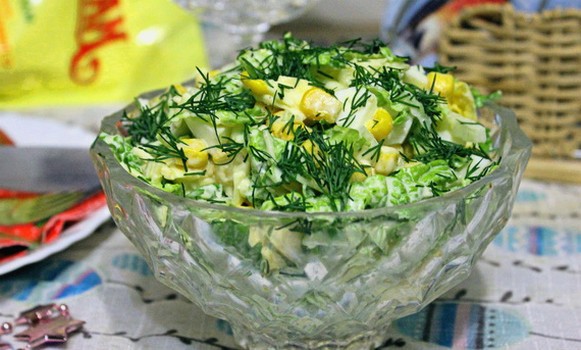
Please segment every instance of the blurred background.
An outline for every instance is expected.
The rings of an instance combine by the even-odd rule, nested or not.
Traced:
[[[362,0],[358,1],[340,0],[320,0],[320,2],[316,3],[302,16],[290,22],[281,24],[273,27],[271,35],[275,36],[286,31],[291,31],[299,37],[307,38],[314,41],[328,43],[349,39],[356,37],[369,38],[375,38],[380,36],[381,25],[384,11],[386,11],[389,0]]]

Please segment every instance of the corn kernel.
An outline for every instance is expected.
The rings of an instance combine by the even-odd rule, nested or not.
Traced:
[[[302,149],[303,148],[307,154],[312,155],[316,155],[320,152],[320,148],[316,145],[315,146],[311,140],[305,140],[301,145]]]
[[[325,120],[329,123],[335,123],[336,118],[341,111],[342,105],[338,99],[321,89],[316,87],[313,87],[306,91],[302,98],[299,106],[301,111],[304,113],[306,118],[315,121]]]
[[[374,167],[376,173],[384,175],[388,175],[397,169],[398,162],[399,158],[399,154],[391,151],[392,150],[386,150],[383,146],[379,158]]]
[[[181,146],[184,153],[187,158],[186,165],[189,169],[204,169],[208,162],[208,152],[204,149],[208,147],[205,141],[201,139],[194,139],[190,138],[181,140],[185,143]]]
[[[227,163],[229,160],[228,154],[225,152],[217,148],[213,148],[208,150],[209,153],[211,157],[213,163],[218,165]]]
[[[252,92],[256,96],[261,96],[269,94],[271,90],[268,85],[264,80],[258,79],[250,79],[247,72],[242,72],[240,75],[242,84]]]
[[[313,154],[313,149],[314,145],[311,140],[305,140],[301,145],[305,151],[309,154]]]
[[[288,141],[294,139],[295,131],[303,124],[299,121],[294,120],[291,126],[290,121],[279,117],[275,119],[269,127],[272,135],[278,138]]]
[[[352,182],[361,182],[365,180],[368,176],[372,176],[376,174],[376,172],[372,165],[370,161],[365,159],[361,159],[360,163],[365,172],[366,173],[358,172],[354,172],[351,177],[350,180]]]
[[[365,174],[361,172],[354,172],[351,177],[350,180],[352,182],[362,182],[367,178],[367,174]]]
[[[448,102],[450,106],[451,110],[463,116],[473,120],[477,120],[477,117],[474,99],[469,87],[465,82],[460,81],[456,81],[454,85],[454,90],[453,94],[448,98]]]
[[[430,72],[427,76],[428,80],[427,89],[433,89],[433,92],[439,93],[442,96],[446,97],[452,95],[454,91],[454,78],[451,74],[434,72]]]
[[[374,114],[372,119],[365,122],[365,126],[370,132],[374,137],[377,141],[384,139],[392,131],[393,127],[393,119],[389,112],[382,108],[378,108]]]

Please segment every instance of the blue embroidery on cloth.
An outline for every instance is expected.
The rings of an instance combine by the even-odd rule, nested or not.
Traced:
[[[529,332],[526,322],[518,316],[503,310],[482,305],[469,303],[434,302],[420,312],[401,319],[395,322],[395,328],[401,333],[414,339],[456,349],[478,349],[503,347],[521,341],[527,337]]]
[[[97,272],[81,263],[67,260],[47,260],[40,263],[34,264],[24,268],[17,273],[5,276],[0,287],[0,296],[9,297],[20,301],[45,302],[64,298],[75,295],[81,294],[101,284],[102,280]]]
[[[153,274],[147,264],[144,258],[136,254],[123,253],[115,256],[112,261],[112,265],[120,269],[127,270],[137,273],[143,276],[152,276]]]
[[[566,229],[560,231],[550,227],[536,226],[508,226],[502,230],[493,242],[494,245],[510,252],[528,253],[533,255],[542,256],[564,256],[581,254],[581,231],[570,229]]]
[[[546,196],[544,193],[530,190],[522,189],[520,189],[517,194],[516,198],[516,202],[520,203],[533,202],[537,202],[546,200]]]

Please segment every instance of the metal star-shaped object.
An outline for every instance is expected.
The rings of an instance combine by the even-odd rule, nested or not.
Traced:
[[[28,341],[27,348],[31,349],[42,345],[54,343],[65,343],[68,339],[68,334],[80,329],[84,325],[85,321],[76,320],[68,316],[62,315],[58,315],[58,316],[39,322],[25,331],[14,335],[14,338],[24,341]]]
[[[0,325],[0,335],[8,334],[12,332],[12,326],[9,322],[5,322]],[[13,348],[10,344],[6,343],[4,343],[0,341],[0,350],[13,350]]]
[[[10,334],[12,332],[13,328],[12,324],[8,322],[5,322],[0,325],[0,335],[6,334]]]
[[[15,320],[15,324],[18,325],[28,324],[31,325],[36,323],[44,319],[49,319],[57,314],[58,310],[55,304],[49,304],[45,305],[39,305],[27,310],[20,313],[19,317]]]

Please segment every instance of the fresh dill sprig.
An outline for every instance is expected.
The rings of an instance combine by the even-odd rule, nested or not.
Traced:
[[[169,90],[158,97],[158,101],[155,105],[151,106],[138,100],[135,101],[139,114],[129,116],[125,111],[121,119],[122,125],[126,128],[127,132],[134,144],[138,144],[142,142],[151,142],[156,140],[159,132],[170,120],[167,109],[168,109],[169,101],[173,95],[171,90]]]
[[[386,139],[382,139],[382,140],[378,142],[378,144],[372,147],[371,147],[362,154],[362,156],[366,156],[366,155],[370,154],[370,158],[376,162],[378,161],[381,154],[381,149]]]
[[[354,77],[350,86],[360,87],[362,86],[367,87],[371,86],[380,88],[389,93],[389,100],[393,103],[399,103],[417,109],[419,105],[412,103],[415,99],[423,108],[427,116],[434,122],[438,121],[441,117],[441,109],[440,105],[445,102],[445,99],[432,91],[427,91],[414,85],[404,82],[402,78],[402,70],[390,67],[372,68],[366,68],[359,66],[355,66]]]
[[[353,41],[351,46],[344,43],[327,47],[313,46],[309,43],[295,38],[287,34],[282,41],[266,41],[260,45],[259,49],[269,51],[268,55],[264,57],[252,50],[243,51],[238,57],[238,61],[242,70],[246,71],[250,79],[276,80],[281,76],[289,76],[309,81],[310,85],[318,87],[332,94],[333,90],[327,88],[321,78],[333,79],[333,77],[321,70],[322,65],[339,68],[349,65],[358,66],[352,64],[351,59],[354,54],[370,54],[379,52],[380,48],[386,46],[379,41],[374,41],[370,43],[361,43],[360,40]]]
[[[302,164],[304,156],[303,151],[300,147],[291,142],[287,142],[280,156],[280,159],[276,162],[276,166],[280,169],[282,174],[281,177],[283,183],[289,184],[297,180],[297,176],[301,175],[305,175],[305,170]]]
[[[224,88],[228,80],[219,80],[215,82],[211,81],[208,76],[205,76],[205,81],[200,85],[199,90],[192,95],[185,103],[173,107],[178,108],[192,112],[195,115],[203,119],[206,117],[217,120],[216,111],[224,111],[237,112],[241,113],[254,106],[255,100],[250,91],[244,90],[238,93],[230,93]]]
[[[139,144],[140,147],[148,151],[149,154],[153,156],[152,160],[157,162],[178,157],[187,173],[187,158],[181,146],[184,143],[173,133],[170,125],[172,117],[168,116],[168,111],[171,99],[176,92],[175,89],[170,89],[159,97],[157,104],[151,106],[138,102],[139,114],[130,117],[125,113],[121,120],[126,129],[129,136],[134,144]]]
[[[351,186],[351,178],[354,173],[365,173],[365,167],[356,160],[352,144],[341,142],[331,142],[324,136],[324,127],[314,127],[309,129],[300,128],[295,131],[294,138],[287,142],[276,159],[266,152],[258,149],[253,146],[249,146],[249,152],[254,159],[263,163],[258,175],[253,178],[253,195],[252,202],[256,204],[259,200],[256,196],[259,190],[265,190],[272,194],[277,192],[282,186],[292,188],[296,185],[300,187],[299,178],[305,180],[310,183],[309,187],[318,195],[323,195],[327,197],[333,210],[338,211],[344,207],[349,199],[349,194]],[[299,145],[308,140],[312,145],[308,149]],[[271,178],[275,171],[281,180],[274,182]]]
[[[248,149],[249,149],[249,153],[256,159],[261,162],[267,162],[274,159],[273,158],[268,152],[259,149],[254,146],[249,146]]]
[[[242,90],[237,93],[228,92],[226,86],[232,78],[226,78],[222,77],[215,80],[210,79],[209,74],[204,74],[198,67],[198,71],[202,79],[199,88],[186,102],[171,107],[181,110],[186,110],[206,122],[210,122],[214,129],[218,142],[220,139],[217,130],[218,117],[216,111],[226,111],[236,113],[243,113],[254,106],[256,102],[251,92],[247,90]]]
[[[312,178],[325,195],[329,198],[331,206],[335,211],[340,211],[349,199],[349,194],[351,186],[351,178],[353,174],[358,172],[365,174],[365,168],[356,159],[354,153],[353,146],[344,142],[330,143],[322,137],[316,133],[311,133],[309,138],[315,147],[319,148],[321,152],[304,153],[304,165],[308,174],[318,174]],[[337,207],[336,202],[338,200],[342,207]]]
[[[465,178],[473,182],[478,180],[484,177],[494,169],[500,164],[500,157],[498,160],[491,162],[481,169],[480,166],[483,160],[479,159],[475,164],[471,158],[467,166]]]
[[[203,150],[217,149],[223,152],[227,155],[227,161],[220,163],[214,163],[217,165],[227,165],[233,162],[237,155],[241,154],[241,152],[245,150],[247,146],[247,142],[242,143],[235,140],[229,137],[223,137],[220,143],[215,145],[209,146]]]
[[[438,122],[442,117],[441,103],[445,103],[446,99],[438,94],[433,93],[432,89],[429,91],[417,87],[413,85],[408,85],[413,92],[415,98],[420,102],[424,109],[425,114],[431,119],[434,124]]]
[[[344,127],[349,127],[354,121],[357,113],[359,109],[365,106],[368,102],[372,95],[368,90],[361,87],[356,87],[356,90],[354,94],[352,99],[346,100],[346,103],[349,103],[349,113],[344,117],[338,120],[337,119],[337,123]],[[342,109],[345,110],[345,104]]]
[[[490,159],[489,155],[481,149],[477,147],[472,148],[468,148],[456,143],[448,141],[442,139],[433,128],[425,125],[418,125],[409,137],[409,142],[413,149],[415,155],[412,159],[424,163],[428,163],[435,160],[444,159],[452,166],[458,157],[465,158],[474,155],[487,159]]]
[[[304,194],[296,191],[292,191],[285,194],[280,199],[276,199],[273,195],[269,193],[268,199],[272,204],[274,206],[274,210],[279,211],[290,211],[294,212],[299,211],[304,212],[309,208],[309,204],[306,202],[306,198]]]

